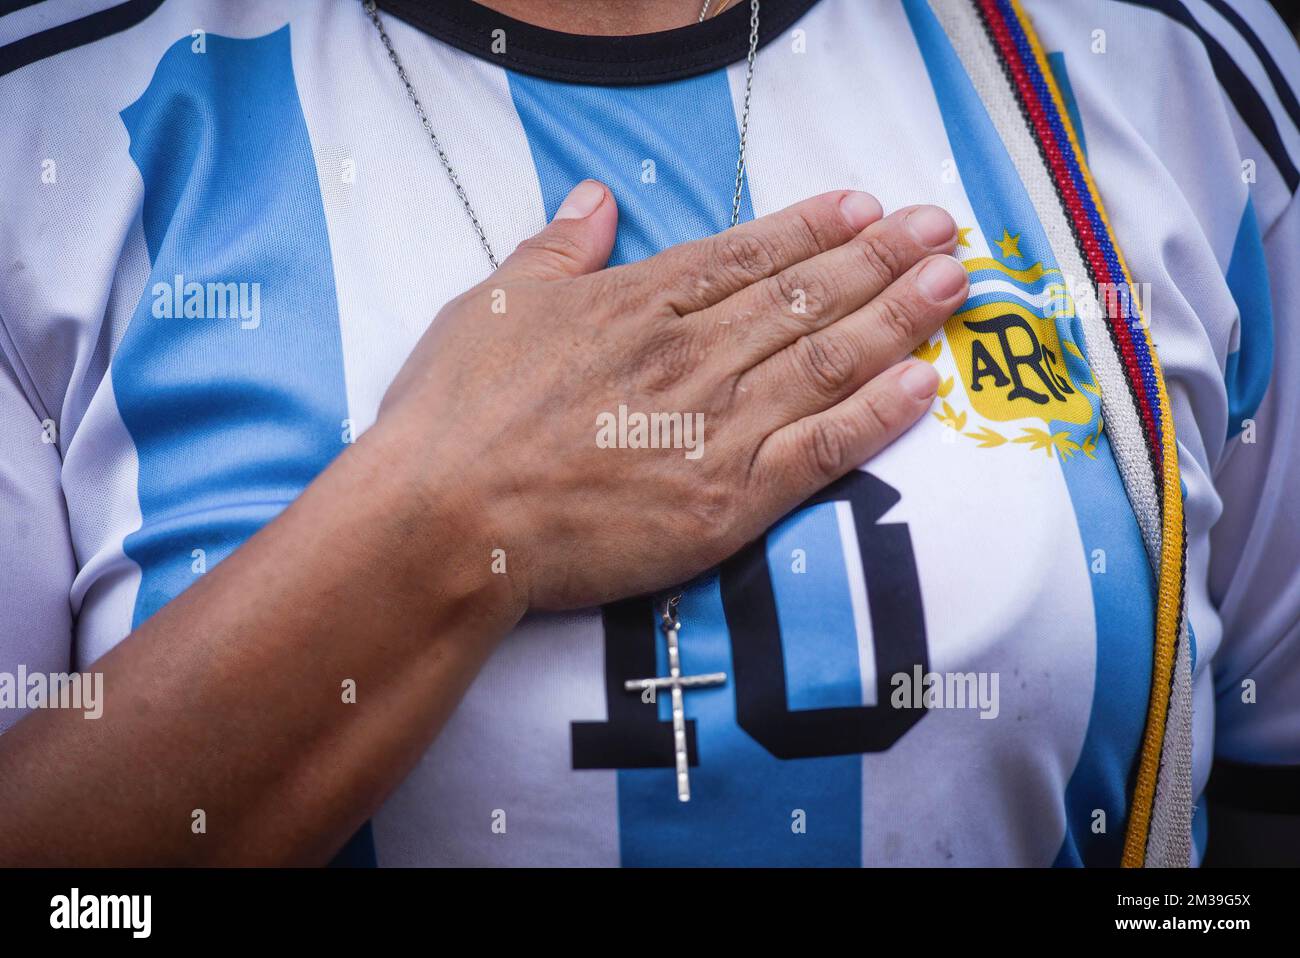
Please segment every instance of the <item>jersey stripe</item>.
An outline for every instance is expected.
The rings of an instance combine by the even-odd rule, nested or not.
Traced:
[[[0,48],[0,76],[41,60],[96,41],[131,28],[148,17],[162,5],[163,0],[129,0],[117,6],[29,36]]]
[[[1300,130],[1300,104],[1290,84],[1278,66],[1274,58],[1256,33],[1232,5],[1224,0],[1203,0],[1238,31],[1257,56],[1267,75],[1279,99],[1295,126]]]
[[[1281,138],[1275,119],[1264,100],[1241,69],[1214,36],[1202,26],[1179,0],[1119,0],[1126,3],[1156,11],[1183,25],[1197,36],[1204,46],[1218,80],[1253,133],[1275,164],[1287,186],[1289,192],[1294,193],[1300,184],[1300,175]]]
[[[1154,630],[1154,587],[1141,531],[1132,510],[1115,511],[1113,504],[1127,498],[1109,443],[1101,434],[1092,456],[1078,454],[1061,464],[1083,545],[1078,561],[1094,565],[1096,549],[1102,550],[1103,572],[1090,574],[1096,636],[1095,678],[1087,732],[1065,791],[1065,831],[1054,863],[1058,865],[1114,865],[1119,863],[1131,772],[1137,759],[1151,674],[1151,644],[1132,641],[1135,631],[1150,635]],[[1026,262],[1060,273],[1060,267],[1026,189],[963,66],[924,0],[909,0],[905,5],[930,74],[957,164],[983,234],[997,236],[1007,226],[1020,231],[1020,247]],[[1085,425],[1053,421],[1052,432],[1066,431],[1081,445],[1099,428],[1101,397],[1089,394],[1095,418]],[[1071,343],[1086,357],[1086,346],[1077,317],[1059,317],[1056,325],[1063,344]],[[1089,362],[1067,351],[1066,360],[1073,380],[1096,387]],[[1093,831],[1095,809],[1104,813],[1105,831]]]
[[[1248,197],[1225,278],[1237,308],[1240,334],[1238,348],[1227,355],[1225,362],[1225,385],[1228,401],[1228,437],[1234,437],[1244,428],[1244,420],[1254,416],[1268,388],[1273,364],[1273,324],[1271,287],[1262,240],[1253,202]]]
[[[132,628],[137,627],[276,517],[342,449],[347,406],[331,257],[313,151],[296,91],[288,26],[264,37],[242,40],[208,34],[204,56],[193,55],[188,35],[169,47],[143,96],[121,112],[144,186],[143,221],[152,274],[110,367],[119,414],[138,452],[141,527],[126,537],[123,550],[142,569]],[[207,290],[216,283],[235,285],[241,303],[254,307],[231,317]]]
[[[0,16],[4,16],[22,9],[44,2],[44,0],[0,0]]]
[[[549,219],[574,183],[589,176],[609,184],[620,208],[619,230],[610,263],[634,262],[674,244],[717,233],[728,226],[734,171],[738,140],[736,114],[726,72],[651,87],[596,88],[573,86],[511,73],[511,90],[533,154]],[[778,759],[739,726],[734,679],[721,687],[691,691],[686,697],[686,716],[695,722],[698,764],[691,766],[692,800],[678,803],[673,768],[623,768],[618,771],[620,851],[623,865],[859,865],[861,858],[861,756],[854,754],[792,760]],[[724,672],[733,677],[732,640],[717,575],[686,589],[680,608],[682,666],[685,673]],[[843,553],[833,512],[812,510],[792,519],[815,562],[839,565]],[[834,693],[836,701],[862,701],[857,643],[835,642],[825,648],[849,682]],[[840,619],[851,629],[853,615],[844,572],[823,582],[841,608]],[[811,823],[808,835],[791,831],[791,814],[801,808]],[[741,220],[753,218],[747,188],[742,195]],[[669,719],[667,695],[659,698],[660,718]],[[659,668],[666,668],[661,640],[656,645]],[[812,667],[802,658],[794,668]],[[771,539],[783,543],[780,530]]]

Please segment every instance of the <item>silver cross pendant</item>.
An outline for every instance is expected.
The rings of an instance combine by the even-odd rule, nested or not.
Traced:
[[[678,799],[682,802],[690,801],[689,764],[684,707],[683,690],[721,685],[727,680],[727,673],[720,672],[691,676],[681,675],[678,636],[682,626],[675,613],[682,595],[678,594],[664,602],[660,627],[666,639],[669,676],[629,680],[625,681],[625,690],[632,692],[643,692],[648,689],[670,689]]]

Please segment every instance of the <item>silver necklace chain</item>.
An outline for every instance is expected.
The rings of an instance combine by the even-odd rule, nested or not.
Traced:
[[[475,211],[445,151],[390,39],[383,26],[376,7],[375,0],[364,0],[363,6],[375,28],[403,85],[447,175],[471,222],[494,271],[498,268],[499,264]]]
[[[494,271],[499,267],[499,262],[470,200],[445,150],[381,20],[374,0],[363,0],[363,6],[379,36],[445,172],[470,221]],[[754,70],[758,39],[760,0],[750,0],[751,16],[746,76],[730,227],[738,225],[746,164],[747,137]],[[705,0],[698,21],[703,22],[707,15],[713,0]]]

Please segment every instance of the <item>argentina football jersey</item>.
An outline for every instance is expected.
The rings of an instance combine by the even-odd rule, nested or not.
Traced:
[[[834,188],[870,191],[887,211],[924,202],[951,212],[970,294],[941,331],[913,352],[940,376],[929,413],[882,453],[803,503],[730,559],[681,586],[674,631],[651,596],[573,612],[530,614],[493,652],[432,744],[339,860],[384,865],[648,866],[1119,865],[1144,771],[1173,760],[1149,744],[1153,697],[1185,702],[1190,863],[1206,851],[1204,791],[1212,763],[1300,764],[1299,510],[1282,477],[1300,467],[1297,281],[1300,56],[1265,5],[1246,1],[762,0],[750,78],[748,0],[704,23],[663,34],[576,37],[517,21],[470,0],[378,2],[376,13],[477,217],[449,182],[372,18],[358,1],[72,0],[0,7],[0,163],[9,181],[0,211],[0,486],[7,502],[0,537],[0,670],[87,669],[272,520],[377,419],[387,388],[440,308],[491,274],[479,229],[502,257],[550,222],[575,184],[592,178],[609,186],[620,213],[610,265],[630,264],[729,228],[743,129],[745,170],[733,209],[742,224]],[[1187,551],[1173,601],[1156,560],[1173,475]],[[1134,334],[1102,357],[1088,322],[1116,296],[1133,297]],[[1100,290],[1081,266],[1108,255],[1111,236],[1133,283]],[[1146,341],[1160,358],[1150,398],[1121,374]],[[1094,191],[1105,204],[1087,241],[1065,231]],[[1166,462],[1147,455],[1163,407],[1177,430]],[[1102,400],[1117,389],[1131,406],[1131,431]],[[1077,150],[1076,166],[1037,146],[1053,137]],[[1160,503],[1144,514],[1135,460]],[[1164,631],[1183,658],[1163,658]]]

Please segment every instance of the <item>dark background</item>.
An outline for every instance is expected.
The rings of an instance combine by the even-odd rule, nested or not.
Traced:
[[[1300,3],[1295,0],[1270,0],[1277,12],[1289,26],[1294,34],[1300,35]]]

